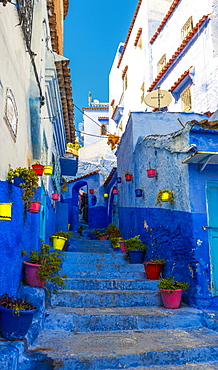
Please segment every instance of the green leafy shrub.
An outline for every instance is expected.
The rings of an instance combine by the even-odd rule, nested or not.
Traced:
[[[128,251],[139,250],[146,250],[146,246],[142,241],[141,242],[140,235],[133,237],[129,239],[125,240],[125,246]]]
[[[178,289],[182,289],[184,290],[188,289],[189,285],[188,283],[183,283],[175,280],[174,277],[170,277],[168,278],[161,278],[159,279],[160,283],[158,284],[158,288],[162,290],[167,290],[171,293],[173,291]]]

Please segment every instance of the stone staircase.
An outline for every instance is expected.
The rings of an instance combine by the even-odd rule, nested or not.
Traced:
[[[22,360],[21,370],[30,370],[35,369],[46,370],[50,369],[79,370],[110,370],[114,369],[139,370],[157,369],[165,370],[201,370],[218,369],[218,333],[203,326],[202,321],[203,312],[196,309],[184,306],[176,310],[168,310],[162,307],[160,295],[157,289],[157,282],[146,280],[143,265],[132,265],[125,259],[120,251],[114,251],[108,241],[93,241],[82,238],[72,238],[63,266],[63,271],[67,273],[66,287],[57,294],[52,294],[50,298],[50,304],[46,314],[45,327]]]

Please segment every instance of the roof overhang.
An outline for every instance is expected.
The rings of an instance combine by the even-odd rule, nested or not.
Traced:
[[[189,163],[196,164],[202,164],[200,171],[201,172],[203,171],[207,164],[218,164],[218,152],[204,151],[196,151],[196,152],[181,162],[184,164],[191,164]]]

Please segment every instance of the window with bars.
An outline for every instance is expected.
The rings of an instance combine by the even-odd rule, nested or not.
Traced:
[[[191,91],[191,87],[189,84],[182,92],[180,95],[182,108],[183,111],[189,111],[192,107]]]
[[[181,31],[181,39],[183,40],[193,28],[193,21],[191,16],[186,22],[182,28]]]
[[[166,54],[164,54],[161,58],[157,64],[157,73],[159,73],[163,68],[166,64]]]

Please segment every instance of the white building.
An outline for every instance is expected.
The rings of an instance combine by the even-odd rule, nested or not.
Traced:
[[[144,102],[145,96],[150,92],[157,89],[160,84],[162,90],[170,91],[174,97],[168,108],[169,111],[193,111],[198,113],[213,112],[217,109],[217,88],[218,84],[217,77],[218,61],[217,63],[218,45],[217,38],[218,34],[217,19],[218,5],[215,0],[198,1],[180,0],[169,1],[161,0],[154,1],[140,0],[138,4],[124,44],[120,44],[110,73],[109,82],[110,129],[117,127],[117,131],[120,135],[124,131],[130,111],[153,111]]]

